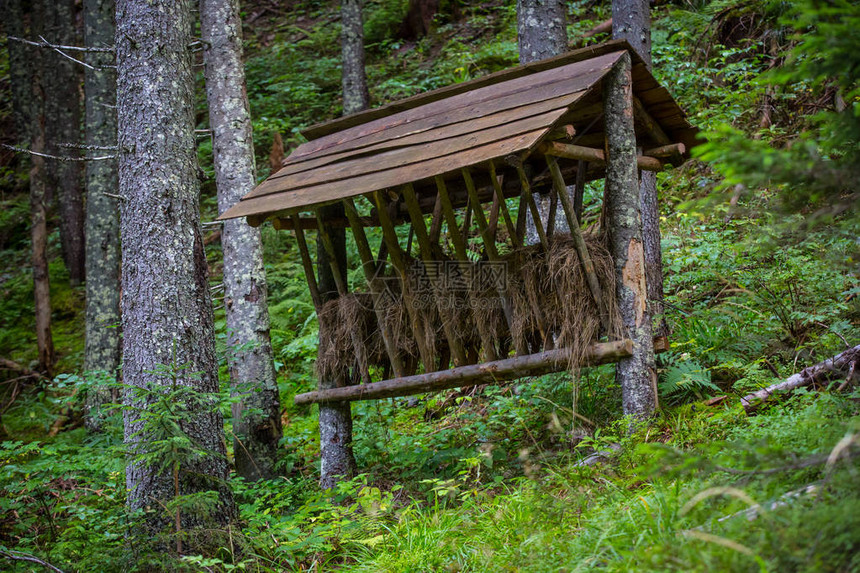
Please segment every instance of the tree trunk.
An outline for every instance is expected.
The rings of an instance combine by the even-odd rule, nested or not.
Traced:
[[[249,226],[243,218],[224,221],[221,242],[223,251],[226,319],[228,334],[228,362],[233,395],[241,398],[233,407],[234,454],[237,473],[249,480],[274,477],[277,460],[277,447],[281,437],[280,400],[273,360],[268,309],[268,297],[260,230]],[[200,0],[202,41],[204,45],[205,73],[219,210],[222,214],[254,188],[256,181],[251,121],[242,58],[242,32],[238,0]]]
[[[517,24],[519,55],[519,63],[524,64],[549,58],[563,53],[567,49],[566,4],[563,0],[517,0]],[[525,229],[525,244],[532,245],[540,241],[531,210],[526,210]],[[535,195],[534,199],[541,217],[546,218],[550,210],[550,194]],[[555,232],[564,232],[568,230],[567,222],[562,212],[557,209],[554,226]]]
[[[409,0],[409,2],[406,15],[401,25],[399,36],[404,39],[411,40],[415,40],[426,35],[430,31],[433,19],[439,8],[440,0]]]
[[[648,299],[652,317],[657,318],[657,334],[664,335],[668,334],[668,327],[663,315],[663,278],[661,240],[659,224],[659,208],[657,196],[656,173],[643,171],[640,180],[640,197],[642,209],[643,236],[648,294]],[[612,0],[612,33],[614,39],[626,39],[644,61],[650,70],[651,63],[650,5],[648,0]]]
[[[323,489],[332,489],[340,479],[349,478],[356,472],[356,466],[352,446],[352,427],[351,406],[349,402],[334,402],[319,405],[319,423],[321,454],[321,473],[320,484]],[[338,293],[328,256],[323,246],[322,241],[318,241],[318,286],[322,304],[337,298]],[[346,268],[345,229],[329,227],[328,231],[333,243],[339,270],[342,277],[346,277]],[[349,374],[345,372],[335,378],[329,379],[320,378],[317,389],[322,390],[346,386]],[[330,218],[341,218],[345,216],[342,203],[320,208],[319,214],[324,220]]]
[[[219,389],[212,310],[199,217],[199,189],[194,133],[194,76],[190,48],[193,26],[190,0],[118,0],[116,13],[117,105],[119,156],[119,187],[121,196],[122,280],[123,371],[125,385],[125,443],[132,455],[126,470],[129,507],[134,510],[167,503],[177,495],[217,490],[218,503],[203,516],[182,513],[181,526],[188,529],[211,521],[221,527],[236,515],[232,497],[224,482],[228,476],[223,420],[214,398]],[[198,406],[193,416],[180,422],[181,431],[199,448],[210,454],[183,461],[176,477],[171,467],[159,469],[140,460],[150,450],[153,431],[143,415],[157,395],[179,385],[195,389],[209,406]],[[159,510],[148,515],[147,528],[154,532],[172,525],[172,519]]]
[[[32,98],[32,59],[27,47],[23,43],[7,39],[7,46],[9,57],[9,68],[14,122],[16,139],[19,146],[28,148],[31,134]],[[28,35],[25,23],[25,11],[21,0],[2,0],[3,28],[7,35],[25,39]],[[27,157],[21,154],[22,161]]]
[[[610,242],[610,249],[614,259],[616,272],[616,295],[623,324],[625,337],[634,340],[633,356],[619,360],[616,370],[616,379],[622,390],[623,413],[641,419],[649,417],[656,409],[656,374],[650,315],[648,311],[640,200],[636,164],[637,153],[633,117],[631,62],[629,55],[624,55],[604,79],[604,111],[606,119],[607,157],[605,210]]]
[[[342,32],[341,36],[342,60],[343,114],[348,115],[366,109],[369,105],[369,95],[366,81],[364,40],[362,12],[363,0],[341,0],[341,14]]]
[[[46,73],[44,78],[46,115],[46,150],[50,155],[76,157],[80,155],[79,150],[62,144],[78,145],[81,139],[80,120],[81,111],[80,82],[81,67],[55,51],[43,48],[33,48],[42,51],[43,65]],[[58,206],[61,252],[69,274],[70,282],[74,287],[84,281],[85,271],[84,208],[82,180],[82,163],[78,161],[67,161],[47,160],[49,193],[55,193]],[[60,45],[78,45],[75,27],[74,0],[53,0],[47,2],[44,37],[49,42]]]
[[[546,59],[563,53],[567,48],[566,11],[566,3],[561,0],[517,0],[517,25],[519,52],[519,62],[523,64]]]
[[[85,371],[94,374],[96,380],[117,379],[121,347],[119,301],[120,296],[119,257],[119,223],[117,199],[109,196],[118,194],[117,162],[113,160],[87,161],[86,170],[87,201],[86,206],[86,319]],[[96,69],[85,69],[85,125],[87,146],[110,148],[116,146],[117,139],[116,102],[116,72],[112,67],[116,61],[112,53],[88,52],[85,57],[87,63]],[[112,46],[114,41],[114,0],[84,0],[84,34],[86,47],[101,48]],[[91,430],[99,430],[101,426],[101,407],[113,400],[112,390],[91,385],[86,398],[86,426]],[[114,152],[106,149],[95,153],[108,156]]]

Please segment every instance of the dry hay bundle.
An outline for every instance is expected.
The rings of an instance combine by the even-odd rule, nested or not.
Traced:
[[[520,248],[504,258],[505,294],[511,305],[513,324],[509,329],[499,294],[491,281],[475,279],[482,263],[437,263],[432,267],[410,261],[405,286],[392,277],[384,277],[385,294],[379,299],[387,329],[392,336],[401,359],[415,371],[419,354],[411,317],[419,322],[434,363],[438,356],[449,354],[442,321],[451,321],[451,330],[471,356],[477,356],[482,344],[476,327],[479,321],[492,336],[496,355],[505,356],[512,346],[535,352],[541,350],[543,335],[552,336],[556,346],[572,349],[571,367],[578,366],[589,345],[599,338],[604,321],[609,325],[608,338],[619,338],[621,322],[614,295],[615,285],[613,260],[600,238],[586,234],[586,242],[601,286],[602,304],[608,315],[603,317],[590,292],[585,274],[570,234],[557,234],[551,239],[548,251],[537,245]],[[378,325],[371,294],[353,293],[325,304],[319,315],[320,335],[317,375],[328,379],[347,380],[350,369],[387,365],[388,357]],[[463,288],[463,283],[443,275],[453,271],[472,288]],[[424,370],[436,370],[434,364]],[[353,369],[353,379],[359,378]]]
[[[521,344],[534,344],[544,332],[553,336],[556,347],[572,349],[571,366],[579,366],[589,345],[597,340],[601,333],[601,325],[605,320],[610,332],[603,332],[610,340],[620,338],[621,322],[615,298],[615,279],[613,259],[600,237],[585,234],[585,241],[601,287],[602,306],[606,313],[604,318],[589,289],[586,276],[570,234],[555,234],[550,240],[547,252],[539,244],[522,248],[509,255],[509,290],[514,308],[513,338]]]

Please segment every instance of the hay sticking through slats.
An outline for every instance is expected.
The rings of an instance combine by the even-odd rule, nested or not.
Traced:
[[[552,336],[556,348],[572,349],[570,364],[572,369],[580,365],[589,345],[603,335],[614,341],[621,337],[621,323],[615,299],[614,265],[611,256],[600,238],[586,235],[586,241],[599,281],[610,332],[601,332],[602,318],[588,286],[585,274],[569,234],[556,234],[550,241],[548,252],[538,245],[521,248],[504,257],[507,291],[513,313],[512,329],[508,327],[498,292],[485,281],[472,290],[452,287],[457,281],[440,279],[432,289],[427,277],[435,270],[410,262],[408,283],[405,287],[392,277],[385,278],[386,294],[380,299],[387,329],[392,336],[402,361],[414,371],[420,359],[407,304],[423,325],[428,347],[433,353],[433,365],[423,367],[424,371],[438,370],[438,356],[449,356],[449,351],[441,321],[442,315],[453,322],[453,329],[470,356],[478,356],[482,348],[477,326],[478,321],[490,327],[496,354],[504,358],[514,347],[533,353],[545,350],[541,328],[546,336]],[[367,367],[384,367],[389,361],[379,329],[371,295],[360,291],[326,303],[319,315],[320,332],[319,351],[316,365],[317,375],[326,379],[359,380],[358,372]],[[464,263],[473,267],[465,272],[481,272],[476,266],[482,263]],[[358,353],[354,347],[353,333],[359,342]],[[439,302],[446,311],[439,313]]]

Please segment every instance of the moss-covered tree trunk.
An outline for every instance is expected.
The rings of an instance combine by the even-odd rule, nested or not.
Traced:
[[[661,243],[661,237],[659,225],[659,211],[656,180],[656,173],[644,170],[640,175],[640,194],[643,228],[643,244],[645,255],[649,306],[653,317],[659,317],[658,330],[660,334],[667,334],[667,329],[663,314],[663,277]],[[626,39],[650,68],[651,62],[650,6],[649,0],[613,0],[612,5],[613,38]]]
[[[369,97],[366,79],[365,66],[365,55],[362,10],[363,0],[341,0],[341,20],[342,28],[341,37],[342,59],[343,112],[345,116],[365,109],[369,106]]]
[[[43,51],[42,55],[45,72],[44,80],[46,104],[46,149],[51,155],[79,157],[81,152],[73,146],[79,145],[81,140],[81,105],[80,88],[82,67],[53,50],[34,48]],[[48,159],[47,164],[48,170],[49,192],[55,195],[58,208],[61,252],[68,271],[71,285],[79,285],[85,278],[85,266],[84,196],[82,170],[83,164],[79,161],[58,161]],[[44,38],[50,42],[59,45],[77,45],[75,0],[50,0],[46,5]]]
[[[178,494],[185,495],[208,491],[218,491],[216,503],[203,515],[182,513],[182,528],[194,527],[206,522],[224,526],[236,513],[231,495],[224,482],[228,475],[223,420],[213,395],[219,390],[212,310],[207,273],[207,265],[199,222],[199,189],[194,134],[194,74],[190,49],[192,27],[191,0],[118,0],[116,13],[117,103],[119,158],[119,188],[121,197],[122,277],[123,371],[125,385],[125,443],[132,455],[125,471],[130,509],[158,508],[175,499],[174,468],[178,468]],[[179,385],[194,389],[203,400],[180,424],[181,432],[208,455],[192,457],[173,467],[159,467],[141,462],[141,456],[152,452],[154,428],[146,423],[145,412],[154,403],[154,396]],[[172,524],[172,517],[156,509],[146,522],[152,532]]]
[[[267,283],[263,263],[263,249],[260,230],[249,226],[243,218],[224,221],[221,239],[223,251],[226,319],[228,334],[228,362],[233,395],[241,399],[233,405],[234,454],[237,473],[251,480],[274,477],[277,458],[277,447],[282,434],[280,402],[271,346]],[[252,129],[242,56],[242,33],[238,0],[200,0],[202,40],[204,44],[205,73],[219,210],[221,214],[234,205],[256,185]]]
[[[621,387],[624,414],[640,419],[648,418],[656,409],[656,375],[651,320],[647,302],[647,284],[642,236],[641,206],[637,173],[637,144],[634,129],[631,68],[631,57],[626,53],[604,79],[604,110],[606,121],[606,138],[608,153],[606,171],[605,209],[611,252],[614,258],[616,273],[616,293],[625,336],[634,342],[633,356],[619,360],[616,369],[616,379]]]
[[[111,159],[87,162],[86,169],[87,200],[86,205],[86,321],[85,370],[95,375],[97,381],[116,378],[121,348],[119,301],[120,296],[119,257],[119,230],[117,161]],[[85,54],[86,62],[94,69],[85,69],[85,122],[86,144],[94,149],[93,154],[101,156],[113,155],[117,140],[115,59],[113,53],[95,51]],[[114,0],[83,0],[84,40],[87,47],[100,49],[111,48],[114,42]],[[91,386],[86,398],[86,426],[92,430],[100,430],[102,418],[101,407],[112,400],[112,392],[104,387]]]

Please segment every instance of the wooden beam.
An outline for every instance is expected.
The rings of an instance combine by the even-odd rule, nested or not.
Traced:
[[[682,143],[673,143],[649,149],[644,151],[644,155],[660,158],[669,158],[675,155],[683,155],[686,151],[686,146]]]
[[[662,146],[670,144],[671,140],[663,130],[657,121],[655,121],[645,108],[641,101],[637,97],[633,97],[633,112],[635,121],[639,123],[644,130],[657,144]]]
[[[292,215],[288,217],[277,216],[272,218],[272,224],[274,229],[279,230],[294,230],[296,225],[296,219],[303,230],[313,230],[318,229],[318,223],[315,217],[300,217],[297,215]],[[335,217],[336,218],[326,219],[326,224],[328,228],[345,228],[351,225],[347,218]],[[379,226],[378,217],[360,217],[359,220],[363,227],[374,227]]]
[[[531,212],[534,225],[541,243],[545,250],[548,250],[548,241],[538,209],[531,192],[531,187],[521,161],[517,158],[515,166],[520,180],[522,196]]]
[[[539,146],[539,150],[545,155],[590,162],[602,166],[606,164],[604,150],[577,145],[558,142],[547,142]],[[661,171],[663,168],[663,163],[659,158],[642,155],[637,157],[637,164],[640,169],[647,171]]]
[[[389,331],[385,317],[385,310],[382,305],[383,290],[376,275],[376,263],[369,246],[359,215],[352,198],[348,198],[343,201],[345,213],[350,223],[359,255],[362,262],[362,268],[369,288],[378,325],[388,357],[396,376],[401,376],[406,372],[397,348],[393,333]],[[418,339],[418,332],[413,335]]]
[[[296,405],[327,402],[367,400],[410,395],[478,384],[498,384],[504,381],[565,370],[570,366],[571,351],[567,349],[555,349],[534,354],[515,357],[482,364],[464,366],[443,371],[433,372],[363,385],[315,391],[297,395],[293,400]],[[586,352],[583,365],[593,366],[617,361],[632,354],[633,344],[630,339],[592,344]]]

